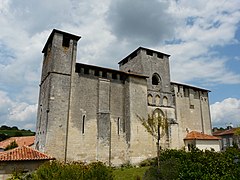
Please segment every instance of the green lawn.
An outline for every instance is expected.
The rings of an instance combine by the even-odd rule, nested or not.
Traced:
[[[122,168],[116,169],[113,171],[114,177],[115,175],[115,180],[136,180],[138,176],[141,180],[145,172],[149,167],[134,167],[132,168]]]

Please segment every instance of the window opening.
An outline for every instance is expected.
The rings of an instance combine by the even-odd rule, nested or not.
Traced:
[[[95,76],[99,76],[99,71],[97,70],[95,70],[94,73]]]
[[[85,117],[87,116],[83,115],[82,122],[82,134],[86,133],[85,132]]]
[[[158,79],[157,75],[153,75],[152,78],[152,85],[158,85],[159,83],[159,77]]]
[[[89,69],[88,68],[84,68],[84,74],[89,74]]]
[[[163,54],[161,53],[157,53],[157,57],[163,59]]]
[[[107,78],[107,72],[103,71],[102,73],[102,77]]]
[[[65,47],[69,47],[70,42],[70,38],[68,37],[63,36],[62,46]]]
[[[117,123],[117,133],[119,136],[120,132],[120,118],[118,116]]]
[[[153,52],[149,50],[147,50],[146,53],[147,55],[152,56],[153,56]]]
[[[117,79],[117,74],[113,73],[112,75],[112,79]]]

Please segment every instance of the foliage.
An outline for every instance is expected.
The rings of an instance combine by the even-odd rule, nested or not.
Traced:
[[[155,139],[161,138],[165,135],[168,128],[168,125],[166,117],[165,117],[158,112],[153,112],[152,114],[148,114],[148,118],[146,119],[139,117],[138,117],[142,123],[142,125],[146,128],[147,132],[151,134]],[[162,131],[161,131],[159,135],[158,133],[160,127]]]
[[[26,179],[41,180],[45,179],[52,180],[83,180],[87,179],[92,180],[90,179],[103,180],[109,180],[113,179],[113,176],[111,168],[107,166],[100,162],[96,162],[88,164],[88,165],[81,162],[61,163],[63,162],[56,161],[52,161],[46,163],[39,167],[36,171],[29,175],[25,176],[20,174],[16,175],[16,172],[12,177],[12,179]]]
[[[157,140],[156,144],[157,148],[157,154],[158,166],[160,166],[160,139],[164,137],[167,133],[168,129],[168,125],[167,118],[165,117],[163,112],[159,109],[155,109],[152,113],[153,114],[148,114],[148,119],[143,119],[145,118],[138,117],[142,123],[142,124],[151,135]]]
[[[9,136],[8,135],[4,133],[0,133],[0,141],[2,141],[9,138],[11,137]]]
[[[154,177],[157,179],[178,179],[182,180],[189,179],[219,179],[226,180],[224,179],[232,180],[239,179],[240,175],[240,151],[236,149],[232,148],[227,149],[225,152],[218,152],[210,151],[206,150],[205,152],[195,148],[191,152],[187,152],[182,150],[165,150],[161,152],[160,160],[160,164],[161,164],[159,168],[156,167],[157,163],[156,158],[154,163],[152,163],[152,168],[145,172],[144,177],[150,179]]]
[[[236,135],[240,135],[240,127],[239,127],[235,129],[234,134]]]
[[[5,151],[16,148],[17,146],[18,148],[18,145],[15,140],[11,142],[4,150]]]
[[[25,136],[34,136],[35,134],[35,132],[33,132],[30,130],[20,129],[22,130],[18,129],[19,128],[15,126],[11,127],[4,125],[3,124],[0,128],[0,141],[4,140],[10,137]]]

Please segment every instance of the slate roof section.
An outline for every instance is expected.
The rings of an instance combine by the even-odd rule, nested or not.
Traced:
[[[16,141],[16,143],[17,143],[19,147],[26,145],[26,146],[30,146],[34,144],[35,136],[22,136],[20,137],[12,137],[0,142],[0,148],[5,149],[11,142]]]
[[[220,138],[210,135],[205,134],[195,131],[191,131],[191,132],[187,134],[187,136],[183,139],[186,140],[220,140]]]
[[[51,160],[56,159],[52,157],[27,146],[21,146],[23,147],[18,147],[14,149],[2,152],[0,152],[0,162],[3,161],[20,161],[37,160]]]

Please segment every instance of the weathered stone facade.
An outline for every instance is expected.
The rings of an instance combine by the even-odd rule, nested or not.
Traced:
[[[170,55],[140,47],[128,56],[118,63],[120,70],[109,69],[80,63],[76,63],[77,42],[81,37],[57,30],[53,30],[43,50],[44,56],[41,82],[40,89],[36,137],[36,148],[57,158],[57,159],[74,161],[79,160],[88,162],[97,160],[117,165],[126,162],[136,163],[144,159],[156,156],[156,141],[146,130],[139,118],[140,117],[145,119],[157,109],[167,118],[168,126],[167,133],[161,140],[160,144],[162,148],[181,148],[185,145],[183,140],[189,130],[194,130],[208,134],[211,134],[211,124],[208,100],[208,90],[184,84],[174,83],[170,81],[169,59]]]

